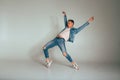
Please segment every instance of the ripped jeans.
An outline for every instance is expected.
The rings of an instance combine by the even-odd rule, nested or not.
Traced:
[[[65,44],[65,40],[62,38],[56,38],[58,37],[55,38],[46,44],[43,49],[45,57],[45,58],[49,58],[48,48],[49,49],[53,47],[58,46],[60,49],[63,55],[67,58],[69,62],[73,62],[72,58],[71,57],[67,52]],[[64,54],[65,52],[65,56]]]

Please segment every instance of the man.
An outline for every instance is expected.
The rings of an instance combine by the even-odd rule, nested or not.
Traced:
[[[77,33],[78,33],[87,26],[94,20],[94,17],[89,18],[89,20],[81,26],[77,28],[72,27],[74,26],[74,20],[70,19],[67,21],[67,17],[65,12],[63,11],[65,26],[65,28],[52,40],[46,44],[43,48],[44,54],[46,59],[47,67],[50,67],[52,62],[53,61],[49,59],[49,55],[48,50],[53,47],[56,46],[58,46],[60,49],[64,57],[66,57],[67,60],[72,64],[73,68],[77,69],[78,71],[79,69],[78,65],[74,62],[70,55],[68,54],[66,49],[65,42],[69,41],[70,42],[74,42],[74,38]]]

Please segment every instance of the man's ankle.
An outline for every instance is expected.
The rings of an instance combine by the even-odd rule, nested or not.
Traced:
[[[76,64],[74,63],[76,62],[71,62],[72,65]]]
[[[50,62],[49,58],[47,58],[46,61],[48,64]]]

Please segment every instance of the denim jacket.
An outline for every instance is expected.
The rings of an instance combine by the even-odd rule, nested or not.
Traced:
[[[68,41],[73,43],[74,41],[75,35],[78,33],[87,26],[89,25],[89,22],[88,21],[81,26],[77,28],[74,28],[74,27],[70,29],[70,32]],[[64,16],[64,18],[65,28],[63,30],[66,28],[67,28],[67,16]]]

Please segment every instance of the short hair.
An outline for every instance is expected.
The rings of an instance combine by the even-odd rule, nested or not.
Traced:
[[[74,20],[70,19],[69,18],[68,23],[69,21],[72,22],[74,25]]]

